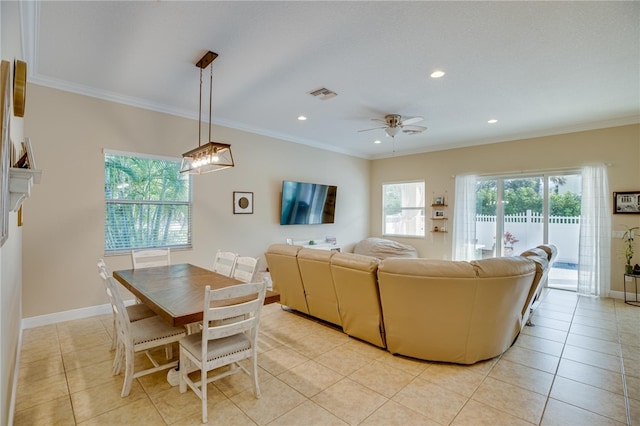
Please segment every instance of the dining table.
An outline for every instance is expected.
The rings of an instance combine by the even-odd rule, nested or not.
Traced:
[[[243,283],[241,281],[189,263],[182,263],[163,266],[113,271],[113,277],[145,304],[169,324],[175,326],[185,326],[202,321],[204,306],[204,290],[206,286],[216,289]],[[264,304],[280,302],[280,294],[268,289],[266,293]]]

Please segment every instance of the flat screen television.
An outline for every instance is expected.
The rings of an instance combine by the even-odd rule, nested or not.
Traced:
[[[337,186],[312,183],[289,181],[283,181],[282,188],[282,197],[280,225],[308,224],[317,224],[334,223]]]

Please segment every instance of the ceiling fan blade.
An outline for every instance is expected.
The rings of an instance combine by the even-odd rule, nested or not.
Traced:
[[[387,123],[388,122],[384,119],[376,118],[372,118],[371,121],[373,121],[381,123],[386,125]]]
[[[403,130],[404,131],[421,132],[427,130],[427,127],[423,126],[412,125],[406,126],[402,126]]]
[[[358,132],[364,132],[374,130],[384,129],[387,127],[385,126],[381,127],[379,127],[367,129],[358,130]]]
[[[414,117],[410,117],[402,120],[401,122],[401,126],[404,126],[419,122],[420,121],[424,120],[424,118],[420,116],[416,116]]]

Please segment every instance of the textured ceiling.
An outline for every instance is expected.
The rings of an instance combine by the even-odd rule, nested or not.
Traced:
[[[195,64],[208,49],[220,54],[214,63],[213,123],[367,158],[376,158],[640,122],[640,2],[406,2],[402,1],[306,2],[165,2],[70,2],[21,2],[29,82],[197,119],[199,72]],[[419,124],[429,128],[419,135],[398,134],[394,141],[381,130],[357,132],[378,125],[370,120],[392,113],[425,117]],[[339,94],[328,101],[315,98],[307,93],[323,86]],[[447,72],[443,79],[431,79],[428,75],[437,68]],[[295,118],[303,113],[309,119],[303,122]],[[495,125],[486,123],[491,117],[499,120]]]

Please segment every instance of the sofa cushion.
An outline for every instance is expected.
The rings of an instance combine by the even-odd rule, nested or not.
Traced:
[[[377,280],[378,260],[372,257],[350,253],[336,253],[331,259],[331,269],[337,298],[339,302],[339,312],[341,317],[343,330],[350,336],[363,340],[380,347],[386,347],[384,336],[384,331]]]
[[[391,240],[379,238],[367,238],[357,243],[354,249],[354,253],[371,256],[380,259],[384,259],[388,257],[400,257],[417,258],[417,250],[413,247],[409,245],[399,243]]]
[[[268,247],[265,257],[273,283],[273,287],[275,291],[279,292],[281,304],[304,313],[309,313],[305,295],[304,287],[298,265],[297,254],[303,248],[300,246],[281,244],[274,244]]]
[[[298,251],[302,249],[302,247],[297,245],[277,244],[273,244],[268,247],[268,252],[274,254],[286,255],[293,256],[297,256]]]
[[[418,276],[442,277],[447,278],[475,278],[476,274],[471,263],[464,261],[455,261],[431,259],[422,259],[388,258],[381,261],[379,269],[385,273],[392,274],[399,274],[405,276],[409,276],[413,275]]]
[[[476,260],[470,262],[479,278],[496,277],[510,277],[530,274],[536,270],[536,264],[529,259],[519,256],[512,256],[514,257],[491,258]]]
[[[334,265],[366,272],[376,272],[379,262],[377,258],[370,256],[348,253],[336,253],[331,259],[331,264]]]
[[[313,316],[337,325],[342,325],[339,313],[338,303],[334,287],[330,263],[332,257],[336,252],[328,250],[323,250],[304,248],[297,253],[298,264],[303,283],[309,314]]]

